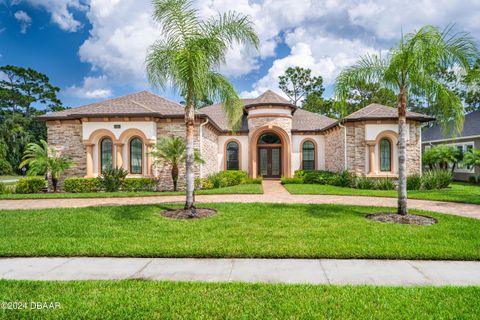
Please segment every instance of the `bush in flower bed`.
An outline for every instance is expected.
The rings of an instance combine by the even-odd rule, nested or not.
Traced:
[[[321,184],[338,186],[343,187],[354,187],[355,183],[355,176],[347,171],[345,171],[338,173],[320,170],[296,170],[293,178],[283,178],[284,183],[302,183],[301,181],[306,184]]]
[[[141,191],[156,191],[158,183],[157,179],[151,178],[126,178],[122,183],[122,187],[120,188],[124,191],[130,192]]]
[[[450,170],[441,170],[435,169],[437,170],[432,170],[424,172],[421,179],[422,180],[422,184],[421,188],[424,190],[440,189],[447,188],[450,184],[452,180],[452,174]]]
[[[22,194],[27,194],[40,193],[45,187],[46,189],[47,181],[42,177],[28,177],[24,178],[21,178],[17,183],[15,187],[15,193]]]
[[[102,187],[102,181],[97,178],[66,178],[64,181],[64,191],[71,193],[89,193],[101,191]]]
[[[0,194],[10,194],[14,193],[15,190],[14,185],[8,185],[4,183],[0,182]]]
[[[225,171],[221,171],[217,173],[211,175],[205,178],[200,179],[196,179],[196,188],[207,189],[213,189],[233,186],[243,184],[262,184],[262,178],[249,178],[245,171],[233,170],[227,170]]]
[[[370,178],[364,177],[358,177],[356,180],[356,188],[360,189],[364,189],[369,190],[375,189],[375,180]]]
[[[396,188],[396,186],[394,180],[390,178],[380,178],[375,181],[375,189],[382,190],[395,190]]]
[[[411,175],[407,177],[407,190],[420,190],[422,186],[422,176],[418,174],[414,174],[416,175]]]

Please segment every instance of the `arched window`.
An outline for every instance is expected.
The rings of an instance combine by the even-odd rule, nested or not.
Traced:
[[[392,147],[391,143],[389,139],[383,138],[380,142],[379,148],[380,156],[380,171],[386,172],[387,171],[391,171],[392,167],[391,161],[392,157],[391,158],[392,152]]]
[[[141,140],[136,137],[132,139],[131,138],[129,146],[130,158],[130,163],[129,165],[131,174],[142,174],[143,154],[143,144]]]
[[[315,170],[315,146],[313,142],[311,141],[305,141],[302,145],[302,169],[305,170]]]
[[[226,170],[239,170],[239,146],[237,142],[233,141],[232,141],[227,144],[226,149]]]
[[[281,140],[280,139],[276,134],[272,133],[267,133],[261,135],[258,141],[258,144],[281,144]]]
[[[100,173],[104,173],[106,169],[107,170],[113,168],[113,143],[111,139],[109,138],[103,138],[100,143]]]

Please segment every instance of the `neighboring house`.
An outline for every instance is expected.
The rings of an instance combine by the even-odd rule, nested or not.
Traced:
[[[278,178],[282,176],[291,177],[296,169],[340,171],[347,170],[356,174],[374,177],[396,177],[398,173],[397,146],[397,109],[375,104],[370,105],[350,115],[340,122],[322,115],[300,109],[272,91],[267,91],[255,99],[243,99],[244,113],[241,127],[235,132],[229,131],[224,109],[218,104],[199,109],[196,114],[195,143],[205,161],[203,165],[196,165],[196,177],[204,177],[222,170],[245,170],[251,177]],[[171,189],[172,185],[169,168],[153,166],[153,159],[148,154],[160,137],[175,135],[185,137],[184,112],[183,106],[146,91],[45,115],[39,118],[47,123],[49,145],[64,152],[78,164],[65,175],[95,177],[108,167],[122,167],[128,170],[131,176],[158,176],[162,190]],[[408,128],[407,141],[409,174],[421,172],[421,143],[420,132],[421,122],[430,121],[430,117],[415,113],[408,113]]]
[[[463,153],[467,152],[470,148],[480,149],[480,109],[465,116],[464,128],[462,132],[454,137],[452,134],[445,133],[439,124],[424,130],[422,134],[422,143],[424,151],[436,145],[447,145],[455,147],[462,151]],[[454,179],[464,181],[468,181],[470,176],[480,176],[480,167],[466,166],[461,163],[459,163],[454,170]]]

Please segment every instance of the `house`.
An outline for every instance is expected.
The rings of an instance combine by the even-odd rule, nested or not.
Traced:
[[[396,177],[398,173],[397,146],[397,109],[373,103],[339,121],[298,108],[282,97],[269,90],[254,99],[243,99],[244,111],[241,127],[234,132],[229,131],[225,112],[220,104],[200,108],[196,113],[195,144],[205,162],[195,166],[196,177],[204,177],[222,170],[244,170],[252,177],[276,178],[292,176],[297,169],[340,171],[347,170],[358,175],[373,177]],[[47,123],[49,145],[69,156],[77,165],[66,172],[67,176],[95,177],[108,167],[124,167],[132,177],[158,177],[160,189],[167,190],[173,188],[169,168],[153,165],[153,160],[149,153],[159,138],[174,135],[185,137],[183,106],[146,91],[132,94],[42,116],[39,118]],[[410,111],[407,115],[408,123],[407,145],[408,157],[408,174],[421,172],[421,123],[433,119]]]
[[[423,149],[426,150],[436,145],[448,145],[459,149],[464,153],[473,148],[480,149],[480,109],[469,114],[465,115],[465,119],[463,131],[459,134],[455,136],[451,133],[445,132],[440,125],[433,126],[425,130],[422,134],[423,139],[422,144]],[[480,176],[480,167],[467,166],[460,163],[454,169],[453,175],[455,180],[468,181],[470,176]]]

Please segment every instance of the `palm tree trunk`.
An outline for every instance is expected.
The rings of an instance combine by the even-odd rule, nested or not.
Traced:
[[[179,171],[177,163],[173,164],[171,172],[173,183],[173,187],[174,191],[177,191],[177,187],[178,177]]]
[[[194,192],[194,109],[193,104],[191,98],[187,98],[187,103],[185,112],[186,134],[186,197],[185,210],[189,210],[196,207],[195,206],[193,194]]]
[[[58,192],[57,191],[57,187],[58,181],[56,178],[52,177],[51,180],[52,180],[52,184],[54,193]]]
[[[406,132],[407,128],[406,119],[406,95],[405,88],[401,88],[400,93],[398,98],[399,100],[398,114],[399,116],[398,123],[399,127],[398,142],[399,173],[398,186],[398,214],[403,215],[408,215],[407,202],[407,168],[406,159],[407,155],[406,148]]]

